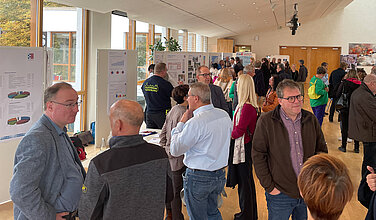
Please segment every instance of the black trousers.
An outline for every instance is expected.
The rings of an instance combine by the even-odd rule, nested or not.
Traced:
[[[146,126],[147,128],[156,129],[162,129],[163,126],[166,118],[166,110],[156,113],[146,113],[146,121],[145,119]]]
[[[172,220],[184,220],[184,216],[182,212],[182,201],[180,195],[180,193],[183,187],[183,180],[182,175],[185,171],[186,169],[185,165],[183,168],[177,171],[172,171],[172,175],[173,191],[174,196],[173,199],[170,204],[171,209],[172,213]]]
[[[330,107],[329,114],[329,120],[332,121],[333,121],[333,117],[334,117],[336,102],[337,104],[338,100],[337,98],[333,98],[333,100]]]
[[[349,114],[348,110],[345,110],[340,112],[340,117],[342,125],[341,128],[342,143],[342,147],[346,149],[347,143],[348,134]],[[354,149],[358,149],[359,151],[359,141],[354,140]]]
[[[235,174],[237,181],[238,188],[239,204],[241,211],[240,213],[235,214],[235,220],[255,220],[258,218],[257,211],[257,207],[256,194],[255,185],[253,177],[252,163],[251,154],[252,142],[250,142],[245,145],[245,154],[246,160],[244,163],[236,164],[232,164],[232,172],[235,172]]]

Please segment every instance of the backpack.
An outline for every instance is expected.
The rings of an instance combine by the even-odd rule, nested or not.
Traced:
[[[310,99],[317,99],[321,97],[321,95],[319,95],[315,92],[317,79],[316,79],[314,83],[311,83],[310,81],[310,87],[308,89],[308,95]]]
[[[81,161],[82,160],[86,159],[86,154],[85,149],[82,143],[81,139],[76,136],[72,136],[74,137],[70,137],[71,140],[77,151],[78,155]]]

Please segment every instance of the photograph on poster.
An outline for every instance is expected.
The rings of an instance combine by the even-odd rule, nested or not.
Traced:
[[[366,55],[372,55],[370,54],[376,53],[376,44],[364,43],[349,43],[349,54]]]
[[[201,55],[197,54],[190,54],[188,57],[188,84],[195,83],[196,81],[196,72],[195,72],[198,67],[201,66],[201,62],[202,58]]]
[[[179,74],[178,77],[178,82],[183,82],[184,84],[185,80],[185,75],[183,74]]]
[[[357,61],[358,66],[372,66],[376,64],[376,54],[374,54],[372,55],[358,56]]]
[[[344,62],[348,64],[349,66],[354,65],[356,68],[357,64],[357,55],[355,54],[352,54],[348,55],[341,55],[340,58],[340,62]]]

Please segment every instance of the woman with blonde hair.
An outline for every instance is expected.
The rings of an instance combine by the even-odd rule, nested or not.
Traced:
[[[230,91],[233,81],[229,68],[222,68],[219,73],[219,77],[215,80],[214,85],[216,85],[220,87],[221,88],[228,106],[229,110],[230,117],[232,117],[232,100],[229,95]]]
[[[254,83],[252,77],[247,74],[239,75],[237,86],[238,96],[238,104],[235,110],[233,122],[234,123],[233,130],[231,135],[232,139],[230,150],[227,182],[226,186],[234,188],[238,184],[239,205],[242,212],[235,214],[234,219],[257,219],[257,213],[256,194],[252,171],[252,162],[251,158],[252,138],[255,129],[257,117],[257,96],[256,96]]]

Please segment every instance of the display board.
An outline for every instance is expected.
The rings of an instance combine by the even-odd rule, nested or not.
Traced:
[[[51,66],[47,68],[47,52],[43,48],[19,47],[0,47],[0,95],[2,104],[0,108],[0,166],[2,177],[0,180],[0,203],[10,200],[9,189],[9,183],[12,177],[14,158],[15,152],[20,141],[24,135],[40,117],[43,111],[42,102],[43,104],[43,92],[47,82],[46,71],[51,70]]]
[[[251,52],[237,52],[235,56],[240,58],[241,62],[242,60],[242,65],[245,66],[250,65],[252,62],[252,58],[255,62],[256,58],[256,54]]]
[[[161,62],[166,63],[168,70],[168,79],[174,87],[178,85],[180,81],[186,84],[191,84],[197,82],[196,75],[196,70],[199,66],[203,65],[207,65],[209,62],[209,53],[193,52],[178,52],[160,51],[156,51],[155,54],[154,60],[156,64]]]
[[[222,58],[222,53],[209,53],[209,69],[213,63],[219,64],[219,62]]]
[[[137,51],[131,50],[121,50],[99,49],[97,51],[97,71],[96,94],[96,121],[95,127],[96,131],[95,140],[96,147],[100,146],[102,137],[107,140],[107,138],[110,132],[110,125],[108,115],[110,106],[118,100],[122,99],[137,100]]]
[[[282,63],[284,61],[288,61],[290,64],[290,59],[289,55],[270,55],[270,61],[274,58],[276,59],[276,63],[278,59],[281,59]]]

